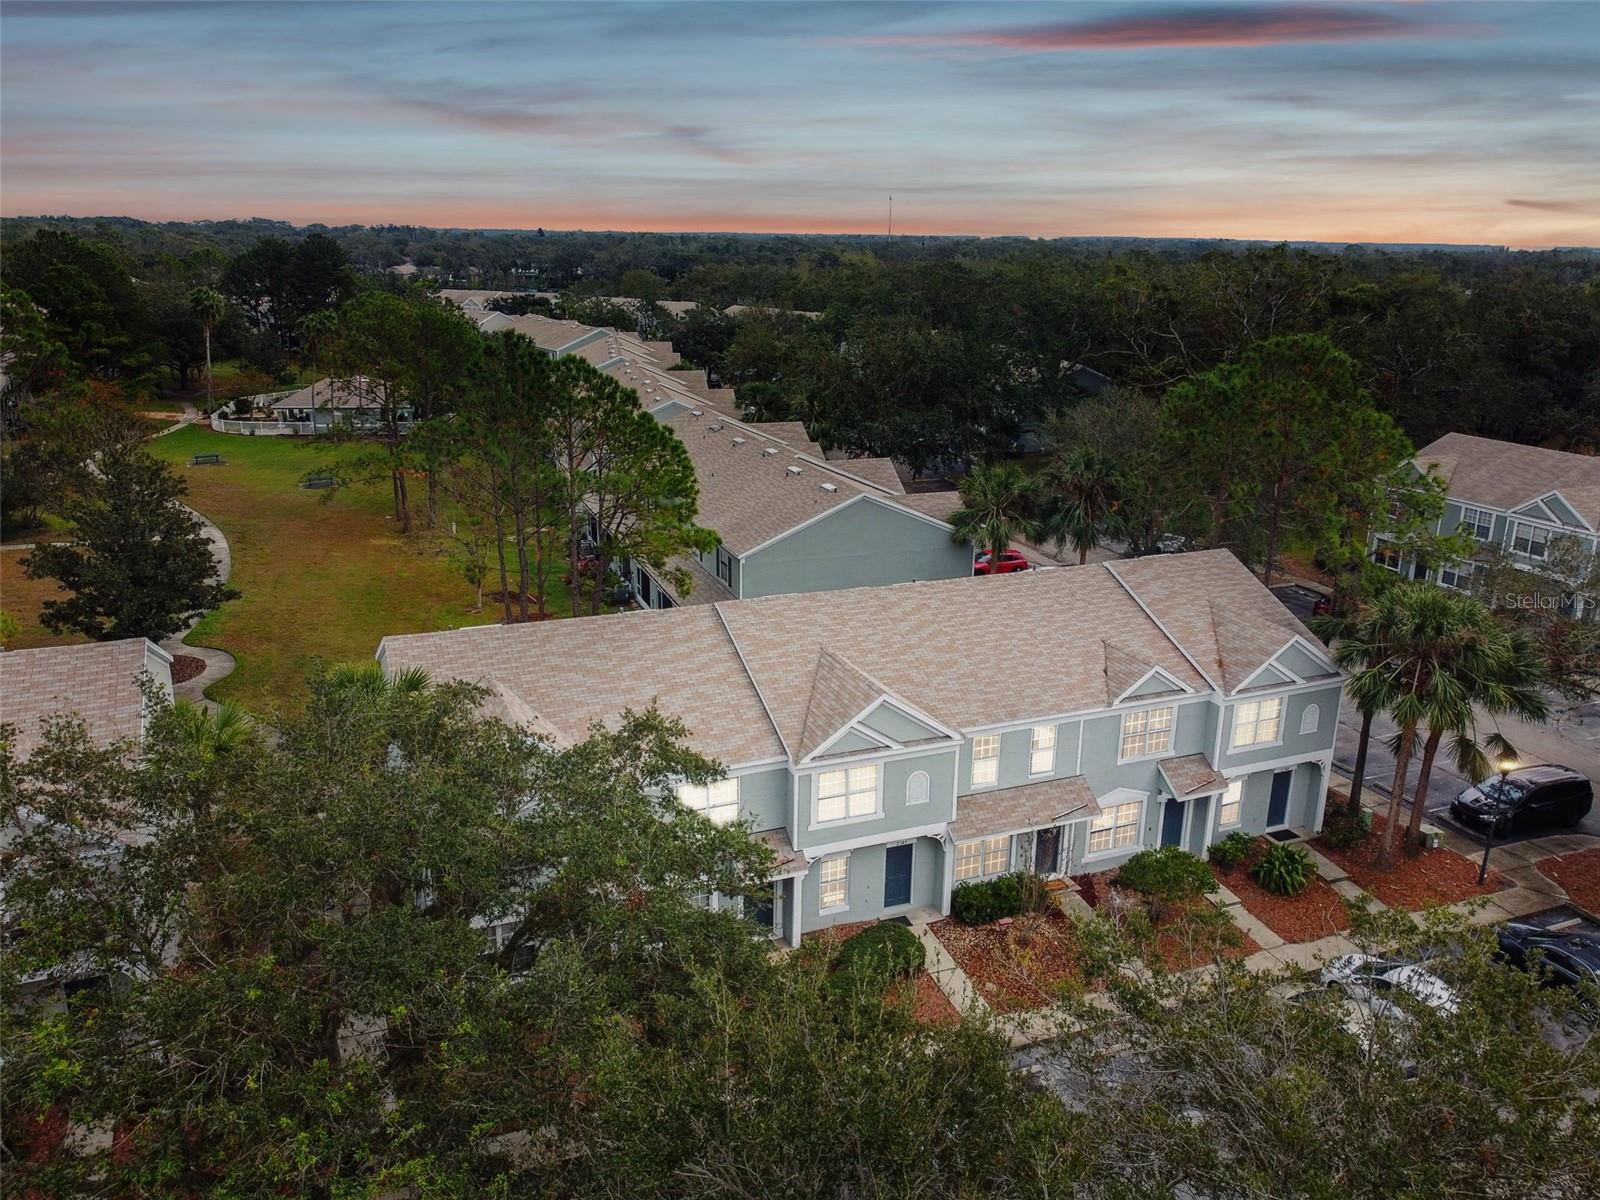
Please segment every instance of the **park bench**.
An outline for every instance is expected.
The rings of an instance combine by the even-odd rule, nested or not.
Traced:
[[[190,465],[195,466],[208,465],[227,465],[221,455],[216,453],[195,454],[191,459]]]
[[[303,482],[302,486],[309,489],[325,489],[334,487],[336,482],[333,476],[320,474],[306,477]]]

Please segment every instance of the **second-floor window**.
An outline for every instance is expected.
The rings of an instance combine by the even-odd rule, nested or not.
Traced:
[[[1043,775],[1052,773],[1055,768],[1057,730],[1054,725],[1033,727],[1031,735],[1030,775]]]
[[[1516,521],[1513,527],[1513,550],[1517,553],[1531,558],[1542,559],[1546,557],[1550,532],[1546,529]]]
[[[716,550],[716,574],[718,579],[731,590],[732,586],[732,580],[733,560],[731,555],[719,545]]]
[[[1491,514],[1487,511],[1471,507],[1463,507],[1458,528],[1461,532],[1468,533],[1478,541],[1488,541],[1492,533],[1493,519]]]
[[[1126,713],[1122,716],[1120,758],[1126,760],[1164,753],[1170,749],[1175,710],[1173,706]]]
[[[982,735],[974,738],[971,777],[972,785],[976,787],[996,784],[998,777],[999,746],[1000,740],[999,735]]]
[[[1010,849],[1010,838],[1009,834],[957,844],[954,871],[955,881],[965,881],[997,875],[1004,873],[1009,865]]]
[[[1280,737],[1283,713],[1283,699],[1279,697],[1241,703],[1236,707],[1232,743],[1233,750],[1277,743]]]
[[[684,807],[699,812],[717,825],[727,825],[738,818],[738,782],[736,778],[728,778],[706,785],[684,784],[677,787],[677,798]]]
[[[817,819],[819,823],[875,815],[878,805],[877,785],[878,779],[878,766],[873,764],[823,772],[817,776]]]

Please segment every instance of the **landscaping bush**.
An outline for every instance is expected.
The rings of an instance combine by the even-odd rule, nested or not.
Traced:
[[[984,924],[1006,917],[1015,916],[1023,910],[1023,876],[1020,872],[1003,875],[990,880],[960,884],[954,890],[952,897],[952,916],[966,924]]]
[[[1161,903],[1178,903],[1197,898],[1216,889],[1215,875],[1205,862],[1174,845],[1139,851],[1118,871],[1117,883]]]
[[[847,938],[841,945],[836,957],[833,984],[838,990],[847,990],[857,987],[865,979],[891,980],[911,975],[924,966],[925,950],[921,941],[907,926],[885,922],[870,926]]]
[[[1346,804],[1341,803],[1329,809],[1325,817],[1321,838],[1331,847],[1340,850],[1349,849],[1361,843],[1369,835],[1371,826],[1371,813],[1364,809],[1358,814],[1352,814]]]
[[[1314,876],[1314,867],[1311,857],[1301,847],[1279,844],[1271,845],[1251,872],[1257,883],[1269,892],[1282,896],[1296,896],[1305,891]]]
[[[1255,837],[1240,831],[1234,831],[1210,846],[1208,852],[1210,860],[1223,870],[1232,870],[1254,855],[1258,849]]]

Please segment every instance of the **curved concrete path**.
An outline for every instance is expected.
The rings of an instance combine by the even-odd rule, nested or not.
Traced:
[[[197,617],[178,633],[160,643],[162,649],[175,656],[180,654],[202,659],[206,668],[194,678],[173,685],[175,696],[189,700],[213,711],[219,706],[204,697],[204,690],[230,673],[235,667],[235,658],[225,651],[210,647],[186,644],[183,640],[201,618]],[[220,528],[196,510],[185,506],[201,523],[216,565],[213,576],[216,581],[226,582],[231,574],[231,549]]]

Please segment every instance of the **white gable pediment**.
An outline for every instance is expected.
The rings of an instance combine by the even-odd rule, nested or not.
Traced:
[[[962,739],[958,733],[902,701],[885,694],[820,743],[803,761],[808,761],[847,754],[898,750],[931,742],[959,743]]]
[[[1301,684],[1339,675],[1338,669],[1322,649],[1296,634],[1277,652],[1234,690],[1234,694],[1257,689]]]
[[[1113,700],[1114,705],[1160,696],[1192,693],[1192,689],[1159,667],[1152,667],[1143,675]]]

